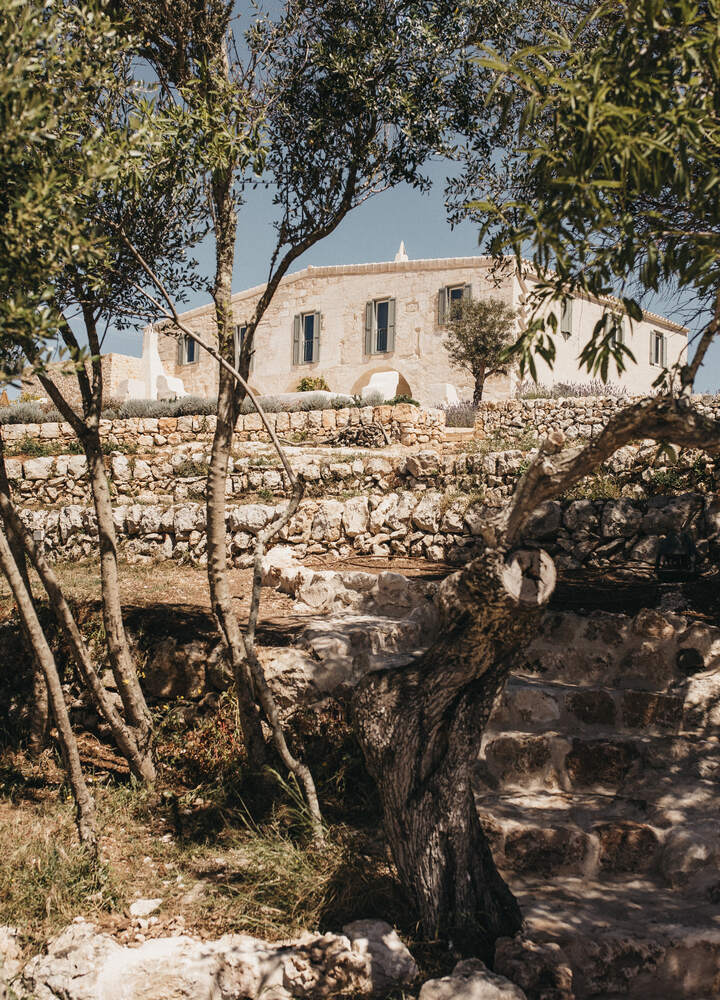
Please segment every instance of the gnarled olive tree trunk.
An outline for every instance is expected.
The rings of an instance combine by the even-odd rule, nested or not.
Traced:
[[[401,880],[415,901],[427,936],[447,940],[464,953],[490,957],[496,937],[513,934],[520,928],[521,916],[516,901],[498,873],[476,813],[471,776],[479,754],[483,732],[495,700],[514,661],[515,651],[527,640],[540,608],[553,591],[555,576],[553,562],[546,553],[521,550],[508,557],[491,548],[462,571],[447,579],[441,587],[442,634],[417,664],[371,673],[356,691],[353,701],[356,729],[369,768],[377,782],[383,803],[385,828]]]

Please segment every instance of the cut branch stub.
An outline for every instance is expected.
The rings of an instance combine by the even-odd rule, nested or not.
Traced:
[[[500,575],[503,587],[515,602],[524,607],[538,607],[547,603],[555,588],[557,578],[554,562],[548,553],[541,549],[519,549],[511,552],[506,558],[501,568]]]

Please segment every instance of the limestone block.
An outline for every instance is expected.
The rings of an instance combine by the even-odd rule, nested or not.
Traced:
[[[643,515],[630,500],[622,498],[615,501],[609,501],[605,503],[601,521],[602,533],[605,538],[630,537],[638,530]]]
[[[231,509],[228,513],[227,521],[229,530],[233,532],[238,531],[246,531],[252,534],[256,534],[266,526],[273,518],[275,514],[275,508],[267,505],[249,504]]]
[[[5,462],[7,477],[12,482],[20,481],[23,477],[23,463],[18,459],[6,458]]]
[[[369,522],[369,507],[367,498],[363,496],[359,496],[351,498],[345,502],[342,517],[342,521],[345,533],[349,538],[354,538],[362,534],[367,530]]]
[[[311,536],[314,541],[334,541],[340,538],[344,507],[342,501],[332,500],[321,502],[312,523]]]
[[[410,953],[391,926],[383,921],[371,920],[357,920],[343,927],[343,933],[352,943],[353,950],[370,957],[372,991],[375,996],[383,997],[400,986],[410,986],[417,978],[418,968]]]
[[[43,481],[52,477],[54,465],[54,459],[50,457],[43,458],[27,459],[23,464],[23,474],[25,479],[32,481]]]
[[[246,431],[259,431],[263,429],[262,422],[260,416],[257,412],[254,412],[243,415],[243,429]]]
[[[111,455],[110,461],[112,478],[117,482],[122,482],[129,481],[133,478],[129,459],[125,455],[116,452]]]
[[[441,507],[443,495],[438,491],[428,490],[417,505],[414,510],[412,517],[412,521],[415,526],[420,529],[427,532],[437,532],[441,517]]]
[[[506,977],[491,973],[480,959],[467,959],[458,963],[450,976],[428,981],[421,987],[418,1000],[527,1000],[526,994]]]
[[[75,479],[82,477],[87,474],[87,461],[85,455],[73,455],[68,458],[68,475]]]
[[[147,461],[140,459],[136,459],[134,463],[133,474],[133,479],[142,482],[153,480],[153,475],[151,466]]]
[[[440,469],[440,456],[437,451],[429,450],[422,450],[408,456],[406,464],[407,472],[415,478],[421,479],[431,475],[437,474]]]
[[[60,437],[60,427],[58,422],[48,422],[40,425],[40,433],[39,435],[41,439],[56,439]]]

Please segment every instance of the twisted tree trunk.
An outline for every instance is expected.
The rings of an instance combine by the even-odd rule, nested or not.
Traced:
[[[496,549],[491,549],[446,581],[441,588],[442,618],[441,637],[417,664],[370,674],[356,691],[353,701],[356,728],[368,766],[378,784],[383,804],[386,831],[401,880],[416,903],[426,936],[448,940],[463,953],[490,957],[495,938],[517,932],[522,919],[516,901],[498,873],[477,816],[472,787],[472,771],[479,754],[483,731],[496,697],[513,663],[515,651],[528,637],[542,605],[551,595],[555,579],[554,565],[547,553],[519,551],[504,559]]]

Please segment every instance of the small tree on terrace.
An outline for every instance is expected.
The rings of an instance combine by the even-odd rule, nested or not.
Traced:
[[[453,366],[469,372],[474,380],[473,404],[477,406],[481,402],[486,378],[508,372],[509,364],[504,353],[511,343],[515,332],[515,310],[497,297],[477,300],[467,299],[461,303],[448,322],[448,332],[444,344]]]

